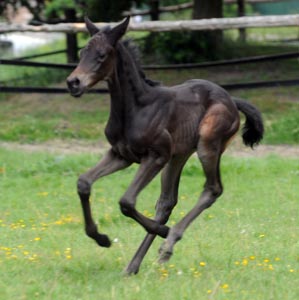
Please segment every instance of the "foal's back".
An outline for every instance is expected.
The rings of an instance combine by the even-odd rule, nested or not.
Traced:
[[[220,103],[231,108],[236,106],[232,101],[230,95],[223,88],[216,84],[212,82],[206,80],[198,79],[192,79],[187,81],[182,84],[170,87],[170,90],[175,92],[176,96],[175,99],[179,104],[188,105],[200,105],[206,109],[213,104]]]

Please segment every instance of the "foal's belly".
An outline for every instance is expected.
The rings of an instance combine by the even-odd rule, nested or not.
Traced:
[[[112,146],[113,151],[119,155],[121,157],[127,161],[134,163],[140,163],[142,158],[143,157],[147,155],[147,152],[145,148],[142,148],[134,147],[131,145],[122,141],[123,142],[119,142]]]

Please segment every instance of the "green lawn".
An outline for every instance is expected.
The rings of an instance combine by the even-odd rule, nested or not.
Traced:
[[[299,160],[276,157],[239,159],[225,156],[222,163],[222,172],[225,189],[224,195],[214,205],[195,221],[177,245],[173,256],[169,263],[162,265],[156,264],[157,252],[162,240],[158,238],[146,257],[139,274],[129,278],[122,276],[122,271],[133,254],[144,235],[144,229],[120,214],[118,201],[134,175],[135,167],[120,172],[103,179],[93,187],[92,206],[101,231],[107,233],[114,242],[110,249],[100,248],[84,235],[80,206],[75,187],[78,175],[97,162],[97,155],[70,155],[22,152],[0,149],[0,184],[1,190],[0,215],[0,265],[2,272],[0,284],[0,299],[176,299],[260,299],[295,299],[299,298],[298,277],[299,268],[298,219],[299,212],[298,201]],[[178,204],[168,224],[173,225],[190,209],[197,199],[203,184],[203,175],[197,159],[191,158],[183,173]],[[150,217],[153,213],[155,200],[158,196],[159,184],[158,178],[140,195],[138,209]]]
[[[7,141],[14,141],[24,143],[35,143],[57,139],[62,139],[66,140],[77,139],[92,141],[96,141],[100,139],[104,140],[104,129],[108,119],[109,109],[109,95],[84,95],[82,98],[76,99],[68,95],[44,95],[33,94],[21,95],[23,94],[9,95],[5,94],[0,101],[1,108],[0,113],[0,140]],[[270,144],[299,144],[299,97],[299,88],[295,86],[293,87],[263,88],[259,89],[232,91],[232,95],[245,99],[256,105],[262,112],[266,127],[266,133],[263,142]],[[175,79],[182,81],[188,79],[187,75],[183,72],[173,72],[171,73],[165,73],[166,84],[172,84]],[[198,74],[188,75],[197,78],[206,78]]]

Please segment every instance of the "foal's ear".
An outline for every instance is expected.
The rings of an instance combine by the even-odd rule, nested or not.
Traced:
[[[99,30],[91,21],[86,15],[84,18],[84,19],[87,29],[91,36],[92,36],[99,32]]]
[[[107,37],[112,46],[115,46],[118,40],[124,35],[126,31],[130,20],[130,16],[128,16],[124,21],[112,29],[107,33]]]

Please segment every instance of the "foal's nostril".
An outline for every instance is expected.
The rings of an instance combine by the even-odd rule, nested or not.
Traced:
[[[79,86],[80,85],[80,81],[76,76],[73,81],[73,83],[75,86]]]
[[[79,87],[80,83],[80,82],[79,78],[75,77],[71,78],[68,78],[67,80],[67,84],[69,88],[74,88]]]

